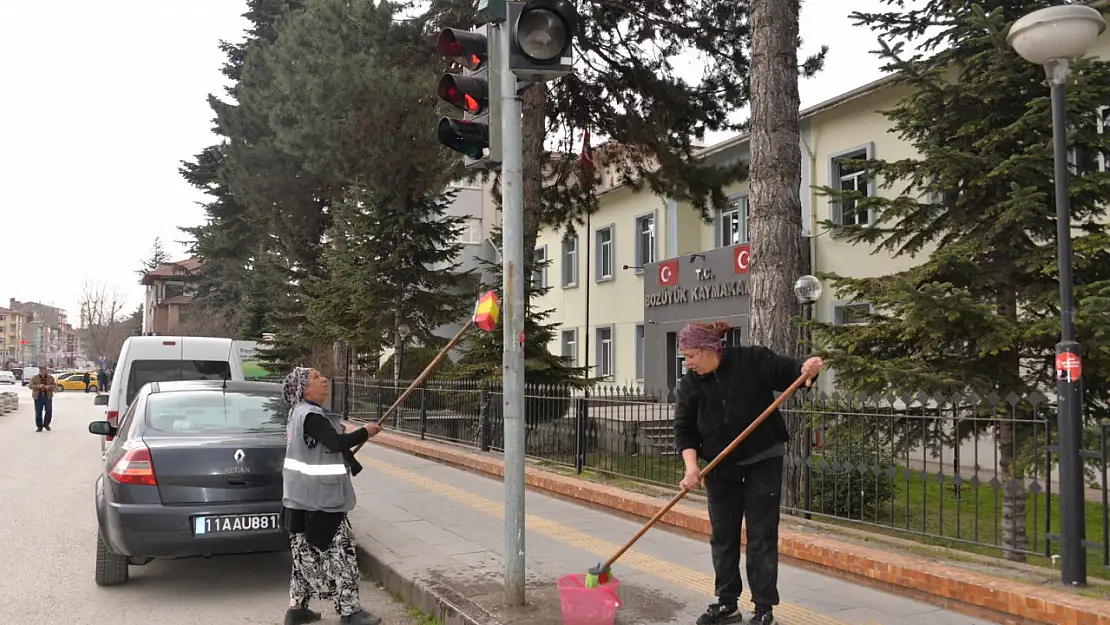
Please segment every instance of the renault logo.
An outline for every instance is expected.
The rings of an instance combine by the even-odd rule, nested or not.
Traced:
[[[245,458],[245,454],[242,449],[238,449],[233,456],[234,460],[239,464],[243,463]]]

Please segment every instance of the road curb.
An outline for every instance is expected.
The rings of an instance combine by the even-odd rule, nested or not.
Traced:
[[[375,553],[373,549],[359,543],[355,543],[360,571],[393,593],[400,596],[404,602],[434,616],[444,625],[502,625],[497,619],[478,606],[449,589],[433,581],[421,579],[415,575],[406,574],[398,564],[390,563],[387,558]]]
[[[1018,624],[1033,623],[1080,625],[1110,625],[1110,603],[1051,588],[1040,587],[904,554],[873,549],[817,535],[780,529],[780,554],[802,565],[890,591],[910,594],[926,602],[997,622]],[[531,488],[642,518],[651,518],[663,504],[660,499],[547,471],[530,466],[526,468],[526,484]],[[504,465],[500,459],[448,444],[427,441],[397,433],[383,433],[370,441],[377,445],[499,478],[503,476]],[[678,505],[660,520],[661,524],[708,536],[710,530],[706,510]]]

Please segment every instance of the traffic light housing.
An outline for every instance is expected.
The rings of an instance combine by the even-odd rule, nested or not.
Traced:
[[[536,82],[544,82],[556,79],[571,73],[573,69],[573,45],[578,23],[578,13],[573,3],[568,0],[529,0],[525,2],[509,2],[507,20],[511,32],[509,62],[509,68],[521,80]]]
[[[498,38],[500,30],[490,25],[485,25],[474,31],[446,28],[441,31],[437,40],[437,51],[462,67],[462,74],[444,73],[437,86],[437,97],[462,112],[462,118],[442,117],[437,127],[437,139],[441,144],[463,154],[466,168],[488,168],[499,164],[501,160],[501,125],[500,77],[499,70],[501,58]]]

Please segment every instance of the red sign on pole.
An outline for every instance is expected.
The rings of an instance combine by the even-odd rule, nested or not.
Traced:
[[[1062,352],[1056,356],[1055,364],[1058,380],[1066,380],[1069,382],[1076,382],[1081,378],[1082,372],[1081,360],[1077,354],[1070,352]]]
[[[748,244],[745,244],[734,247],[734,270],[736,274],[745,274],[749,272],[750,268],[750,247]]]
[[[670,286],[678,284],[679,264],[678,258],[658,264],[658,281],[660,286]]]
[[[20,344],[23,345],[27,345],[29,344],[29,340],[20,340]]]

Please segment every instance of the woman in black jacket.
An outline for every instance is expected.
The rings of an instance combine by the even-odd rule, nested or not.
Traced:
[[[738,603],[742,589],[740,571],[742,523],[747,522],[747,576],[755,609],[750,625],[774,625],[773,606],[780,602],[777,587],[778,557],[778,531],[784,458],[789,437],[783,416],[776,411],[706,476],[711,534],[711,552],[715,575],[715,593],[718,599],[697,621],[697,625],[710,625],[742,621]],[[810,386],[824,364],[820,358],[798,359],[780,355],[765,347],[725,347],[724,337],[730,327],[724,322],[689,325],[679,333],[678,342],[689,370],[678,383],[675,422],[676,442],[686,466],[682,486],[691,490],[701,487],[699,458],[708,462],[721,452],[774,401],[774,392],[782,392],[805,373]]]

